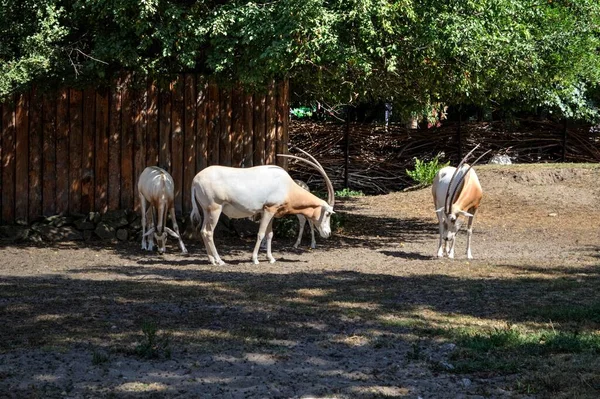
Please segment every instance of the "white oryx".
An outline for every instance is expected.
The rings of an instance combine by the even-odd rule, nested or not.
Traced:
[[[168,234],[178,239],[182,253],[188,253],[182,241],[178,228],[175,215],[174,200],[174,183],[170,174],[160,167],[155,166],[151,166],[144,169],[138,180],[138,189],[141,207],[142,237],[142,249],[152,250],[154,245],[153,238],[157,240],[158,253],[164,253],[166,248],[167,234]],[[151,213],[152,227],[146,232],[147,217],[148,213]],[[173,225],[173,230],[166,226],[168,212],[170,213]],[[149,237],[149,243],[145,242],[147,237]]]
[[[333,185],[321,165],[309,154],[301,150],[310,160],[286,154],[277,155],[300,160],[315,168],[323,177],[327,186],[328,200],[324,201],[298,186],[283,168],[273,165],[265,165],[248,168],[237,168],[221,166],[210,166],[198,173],[193,180],[191,191],[193,209],[191,215],[192,222],[197,226],[201,220],[198,206],[202,208],[203,216],[201,235],[204,242],[209,260],[213,264],[225,264],[219,256],[214,243],[214,231],[221,212],[231,218],[245,218],[261,213],[260,225],[252,257],[253,263],[258,264],[258,253],[262,239],[266,236],[267,257],[270,263],[276,262],[271,253],[271,241],[273,236],[272,225],[273,217],[280,217],[290,214],[300,214],[313,222],[322,237],[327,238],[331,235],[330,218],[334,212],[333,208],[335,199]]]
[[[477,147],[466,155],[459,164],[457,168],[449,166],[442,168],[434,178],[432,189],[433,199],[439,223],[439,242],[437,256],[442,258],[446,253],[449,258],[454,258],[454,251],[456,235],[462,224],[460,216],[468,218],[467,231],[467,258],[472,259],[471,247],[472,227],[475,214],[482,198],[482,189],[476,173],[471,167],[488,152],[479,157],[471,166],[465,164],[467,159]],[[450,241],[450,249],[447,248]]]
[[[301,214],[297,214],[299,225],[299,232],[298,237],[293,247],[297,249],[301,242],[305,224],[308,222],[310,228],[311,236],[311,248],[314,249],[316,248],[316,243],[314,231],[314,226],[312,221],[308,220]],[[304,182],[300,180],[295,179],[294,182],[304,189],[310,192],[309,186]]]

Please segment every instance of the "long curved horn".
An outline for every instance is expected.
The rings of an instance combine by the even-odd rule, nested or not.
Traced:
[[[299,160],[317,169],[324,179],[327,187],[328,195],[328,199],[327,201],[329,205],[333,207],[335,202],[335,192],[332,184],[329,178],[320,164],[317,161],[316,163],[303,158],[288,154],[277,154],[277,156],[286,157]]]
[[[490,149],[480,156],[471,164],[469,166],[465,173],[462,175],[460,180],[457,184],[453,191],[451,198],[450,204],[452,204],[453,203],[458,190],[458,189],[467,175],[476,163],[480,160],[492,150]]]
[[[314,157],[304,150],[301,149],[297,147],[293,147],[304,154],[313,162],[317,165],[318,165],[320,169],[324,171],[324,169],[322,166]]]
[[[452,176],[447,189],[445,200],[445,211],[447,214],[450,213],[451,209],[451,202],[449,202],[450,190],[450,189],[455,178],[458,173],[468,158],[480,145],[481,144],[477,144],[470,152],[465,155],[455,170]]]

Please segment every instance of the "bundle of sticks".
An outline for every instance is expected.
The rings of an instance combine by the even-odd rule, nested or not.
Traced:
[[[573,162],[600,162],[600,133],[588,125],[568,126],[566,140],[564,136],[564,124],[555,122],[524,119],[510,122],[464,122],[459,126],[457,122],[446,122],[440,127],[428,129],[409,129],[401,125],[384,126],[371,124],[350,124],[348,150],[349,157],[348,176],[348,188],[372,194],[397,191],[417,184],[405,172],[414,168],[415,159],[427,161],[439,156],[440,161],[454,164],[476,144],[482,143],[474,155],[476,157],[491,149],[491,153],[479,163],[485,163],[495,155],[506,155],[515,163],[540,163],[564,161]],[[290,143],[309,152],[319,160],[327,172],[337,190],[345,187],[346,124],[292,120],[290,124]],[[292,163],[289,168],[292,175],[309,183],[321,179],[318,175],[301,165]]]

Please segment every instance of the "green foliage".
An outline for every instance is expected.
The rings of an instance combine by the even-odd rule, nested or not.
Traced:
[[[290,111],[291,115],[298,119],[307,119],[312,117],[314,113],[314,109],[310,107],[300,106],[302,107],[292,108]]]
[[[159,335],[156,323],[152,321],[144,321],[142,325],[143,340],[135,347],[135,353],[139,356],[148,359],[154,359],[163,356],[168,359],[171,359],[170,336],[166,334]]]
[[[413,170],[406,170],[407,175],[410,177],[420,185],[423,186],[428,186],[432,184],[436,174],[442,168],[449,165],[449,162],[441,164],[439,159],[439,155],[437,155],[430,161],[425,161],[415,158],[415,166]]]
[[[3,0],[0,12],[0,97],[33,84],[81,84],[101,82],[123,68],[134,71],[139,75],[167,76],[172,72],[195,71],[209,74],[224,82],[239,81],[252,88],[262,88],[270,79],[290,77],[298,92],[313,99],[339,104],[385,99],[396,102],[394,109],[420,113],[437,103],[532,109],[541,106],[560,116],[592,119],[598,114],[592,100],[599,101],[600,63],[600,4],[595,0],[544,0],[422,1],[356,0],[329,2],[314,0],[269,1],[155,0]]]
[[[336,199],[337,198],[347,198],[364,196],[363,192],[359,190],[358,191],[347,188],[343,189],[335,192]]]
[[[297,217],[288,217],[277,219],[274,222],[273,230],[276,237],[287,238],[296,238],[299,230],[298,221]]]

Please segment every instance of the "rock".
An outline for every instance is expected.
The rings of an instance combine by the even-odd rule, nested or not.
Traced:
[[[91,240],[91,239],[93,235],[93,231],[91,230],[84,230],[83,233],[84,240],[87,241]]]
[[[112,211],[107,211],[102,217],[102,221],[115,220],[123,219],[127,220],[127,212],[124,210],[110,210]]]
[[[129,224],[126,217],[122,217],[114,219],[112,218],[107,218],[109,219],[103,218],[101,222],[114,228],[115,229],[117,229],[121,227],[126,226]]]
[[[51,225],[39,225],[36,230],[40,235],[44,241],[72,241],[83,240],[83,233],[71,226],[66,226],[58,227]]]
[[[141,220],[142,219],[138,218],[133,220],[129,223],[129,228],[133,230],[140,230],[142,226],[141,225]]]
[[[463,386],[467,388],[468,387],[472,384],[471,380],[467,378],[462,378],[461,382]]]
[[[490,159],[489,164],[507,165],[511,165],[513,163],[508,155],[504,155],[496,154]]]
[[[85,219],[79,219],[74,221],[74,226],[79,230],[94,230],[96,225],[92,222]]]
[[[115,238],[115,229],[111,226],[103,222],[100,222],[94,231],[96,235],[102,239],[111,239]]]
[[[2,241],[13,242],[17,242],[26,240],[29,236],[30,232],[30,228],[26,226],[18,225],[11,226],[10,224],[5,226],[0,226],[0,238]]]
[[[90,212],[88,216],[88,220],[91,222],[95,224],[99,223],[102,219],[102,217],[100,213],[96,212]]]
[[[547,215],[550,217],[554,217],[558,216],[558,214],[554,212],[550,213]]]
[[[125,229],[118,229],[116,233],[117,238],[121,241],[126,241],[128,237],[128,231]]]

